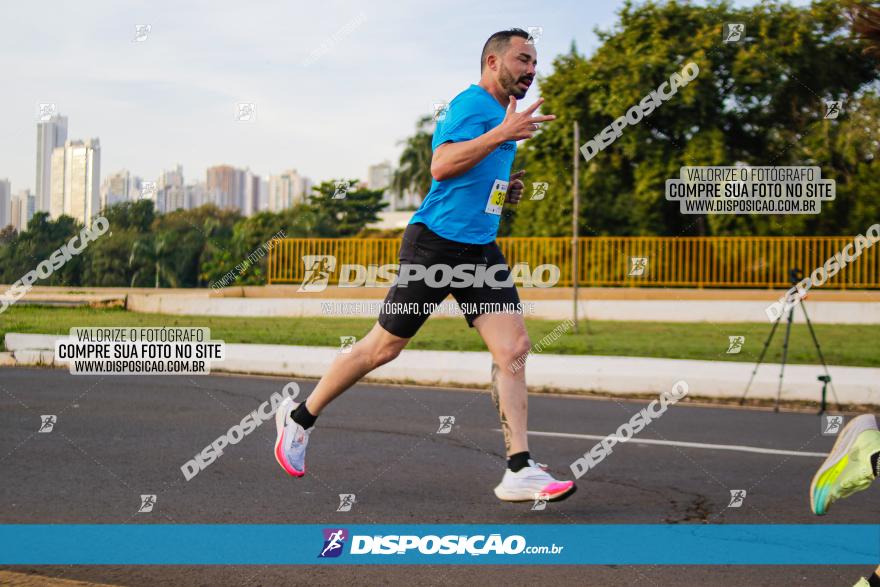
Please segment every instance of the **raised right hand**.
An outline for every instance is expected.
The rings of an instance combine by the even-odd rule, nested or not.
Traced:
[[[505,117],[500,126],[500,129],[505,140],[513,140],[517,141],[532,138],[534,134],[538,129],[538,124],[543,122],[555,120],[556,116],[552,115],[531,116],[540,106],[544,100],[543,98],[538,99],[534,104],[522,112],[516,112],[517,101],[514,96],[510,96],[510,100],[507,108]]]

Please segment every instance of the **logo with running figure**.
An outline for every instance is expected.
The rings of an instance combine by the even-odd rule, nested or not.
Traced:
[[[55,116],[57,109],[55,103],[38,103],[38,120],[43,122],[51,120],[53,116]]]
[[[317,292],[326,290],[330,275],[336,270],[336,257],[331,255],[304,255],[302,258],[305,269],[305,275],[302,283],[297,291],[300,292]]]
[[[722,37],[724,43],[735,43],[740,41],[745,34],[745,23],[724,23],[723,28],[723,33]]]
[[[842,427],[844,422],[844,416],[840,415],[822,415],[822,421],[821,434],[829,436],[837,435]]]
[[[528,37],[525,43],[533,45],[537,44],[540,40],[543,34],[543,26],[528,26]]]
[[[344,545],[349,535],[348,531],[342,528],[330,529],[326,528],[322,530],[324,538],[323,547],[317,558],[330,558],[339,557],[342,553],[344,549]]]
[[[51,433],[57,421],[56,415],[41,415],[41,424],[38,433]]]
[[[549,182],[533,182],[532,186],[533,190],[531,195],[530,200],[543,200],[549,187]]]
[[[729,336],[729,346],[727,350],[727,354],[739,354],[744,346],[745,338],[744,336]]]
[[[348,180],[338,180],[334,182],[335,188],[334,194],[331,199],[345,199],[348,192],[354,188]]]
[[[151,31],[151,24],[135,24],[135,36],[132,42],[138,42],[138,43],[146,41]]]
[[[433,112],[432,117],[433,121],[436,122],[444,121],[449,108],[448,102],[433,102],[432,105]]]
[[[156,504],[156,500],[157,496],[154,494],[140,494],[141,500],[141,504],[138,510],[138,513],[148,513],[152,512]]]
[[[356,500],[355,494],[339,494],[340,502],[336,512],[347,512],[351,510]]]
[[[648,264],[648,257],[630,257],[630,264],[629,277],[638,277],[642,276],[646,273]]]
[[[547,503],[549,499],[549,493],[540,492],[535,494],[535,500],[531,508],[532,511],[541,511],[546,509]]]
[[[234,120],[241,122],[253,122],[256,118],[256,111],[254,103],[236,103],[236,106],[234,114]]]
[[[356,341],[356,336],[340,336],[341,345],[340,348],[340,353],[346,354],[351,353],[353,347]]]
[[[455,416],[439,416],[440,425],[436,433],[439,434],[447,434],[451,432],[454,424],[455,424]]]
[[[842,101],[837,100],[837,101],[825,101],[826,108],[826,112],[824,116],[825,119],[837,119],[838,115],[840,114],[841,110]]]
[[[735,489],[730,491],[730,501],[728,505],[729,508],[737,508],[741,507],[747,494],[747,491],[742,489]]]

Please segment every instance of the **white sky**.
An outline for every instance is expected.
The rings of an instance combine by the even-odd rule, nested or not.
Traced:
[[[293,168],[317,181],[339,177],[366,179],[367,166],[387,159],[395,163],[401,148],[398,142],[413,132],[416,119],[478,80],[480,49],[491,33],[511,27],[543,26],[543,35],[537,44],[539,76],[548,72],[553,56],[567,52],[573,39],[581,53],[591,54],[597,44],[593,28],[610,28],[620,2],[589,0],[552,2],[482,1],[405,2],[401,0],[298,2],[168,2],[53,1],[36,3],[4,0],[0,22],[0,98],[4,106],[0,120],[0,177],[11,180],[13,193],[35,186],[36,113],[40,102],[56,103],[58,112],[68,117],[68,139],[100,138],[102,178],[124,167],[150,181],[180,162],[187,182],[204,181],[206,167],[227,162],[265,176]],[[242,123],[233,118],[238,101],[256,104],[256,122]],[[145,42],[134,43],[135,23],[152,25]],[[311,64],[303,64],[326,41],[332,46]],[[522,105],[538,98],[540,87],[533,86]],[[345,27],[353,30],[333,41],[334,35]]]

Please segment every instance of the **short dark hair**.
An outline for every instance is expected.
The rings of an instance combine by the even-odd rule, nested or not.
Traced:
[[[480,70],[482,74],[487,58],[490,53],[499,53],[504,51],[508,46],[512,37],[519,37],[528,40],[530,36],[526,31],[519,28],[514,28],[497,32],[490,36],[483,48],[481,56],[481,65]]]

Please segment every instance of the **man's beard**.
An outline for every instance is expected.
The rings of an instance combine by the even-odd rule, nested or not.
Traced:
[[[521,90],[517,85],[520,78],[515,78],[508,68],[507,69],[502,62],[500,70],[500,76],[499,80],[502,87],[508,95],[513,95],[517,100],[521,99],[526,95],[526,91]]]

